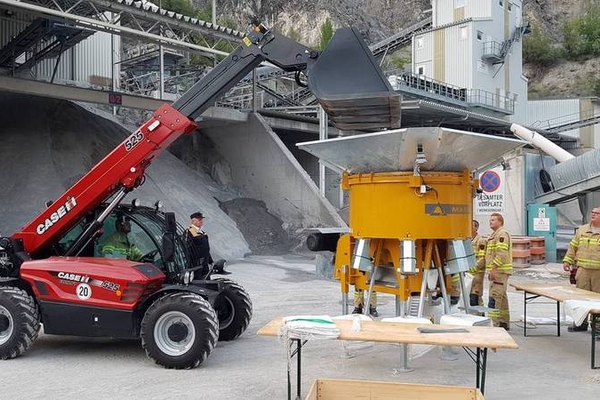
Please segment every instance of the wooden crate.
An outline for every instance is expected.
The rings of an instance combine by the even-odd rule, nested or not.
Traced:
[[[417,384],[410,384],[376,381],[347,380],[333,379],[317,379],[313,384],[305,400],[419,400],[485,400],[479,389],[466,387]]]

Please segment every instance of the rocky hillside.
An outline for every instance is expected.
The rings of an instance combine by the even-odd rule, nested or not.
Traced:
[[[249,1],[234,0],[223,0],[218,2],[217,19],[233,19],[240,28],[246,26],[253,17],[257,17],[271,28],[288,35],[292,31],[299,36],[301,41],[309,45],[315,45],[319,43],[319,28],[328,17],[335,28],[347,26],[354,26],[362,31],[368,43],[376,42],[392,34],[402,28],[422,18],[422,12],[431,8],[430,0],[406,0],[402,1],[382,0],[256,0]],[[196,7],[204,7],[212,0],[192,0]]]
[[[313,47],[319,44],[319,27],[329,18],[334,28],[349,26],[357,27],[362,33],[367,43],[374,43],[423,18],[431,8],[431,0],[405,0],[401,1],[381,0],[256,0],[249,1],[234,0],[222,0],[218,2],[217,17],[220,22],[234,23],[239,29],[243,29],[252,18],[256,17],[272,28]],[[529,78],[531,98],[548,97],[583,96],[590,95],[589,77],[595,74],[600,61],[594,59],[578,62],[564,61],[545,70],[543,74],[535,73],[534,69],[525,64],[524,73]],[[562,42],[562,27],[566,21],[575,16],[581,16],[589,4],[598,4],[598,0],[524,0],[523,5],[524,19],[543,30],[558,44]],[[213,0],[191,0],[195,7],[207,7]]]
[[[543,27],[544,31],[548,32],[555,40],[560,41],[562,40],[561,28],[565,21],[574,16],[578,16],[583,14],[587,5],[591,3],[597,4],[597,1],[583,0],[524,0],[523,4],[524,16],[533,24]]]

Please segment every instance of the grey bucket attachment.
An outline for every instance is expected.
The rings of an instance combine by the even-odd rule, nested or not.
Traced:
[[[400,128],[400,107],[401,99],[400,95],[394,92],[357,30],[353,28],[343,28],[336,31],[331,41],[308,71],[308,79],[309,87],[336,127],[343,130],[363,129]]]

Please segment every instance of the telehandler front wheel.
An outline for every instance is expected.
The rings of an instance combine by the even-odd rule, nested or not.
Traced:
[[[215,310],[218,316],[220,333],[219,332],[219,341],[230,341],[239,337],[247,328],[252,317],[253,312],[251,299],[244,287],[231,280],[223,278],[216,278],[215,281],[221,282],[223,289],[215,304]]]
[[[25,291],[15,287],[9,286],[0,286],[0,359],[11,359],[19,356],[26,352],[37,338],[40,330],[40,319],[37,305],[32,297]]]
[[[195,368],[203,362],[213,350],[218,339],[218,320],[215,312],[209,303],[199,295],[187,292],[174,292],[166,295],[158,299],[149,307],[144,316],[141,325],[141,332],[142,346],[145,350],[147,355],[158,364],[167,368],[182,369],[188,369]]]

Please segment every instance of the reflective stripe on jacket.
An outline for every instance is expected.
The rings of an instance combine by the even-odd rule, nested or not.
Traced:
[[[512,247],[512,243],[510,235],[505,228],[501,227],[490,235],[487,241],[485,257],[485,262],[487,271],[495,269],[500,272],[512,274],[513,270]]]
[[[591,224],[588,223],[581,226],[577,229],[575,236],[570,242],[568,250],[563,260],[564,263],[590,269],[600,269],[600,233],[593,233],[592,230]]]
[[[136,246],[130,243],[126,234],[120,232],[116,232],[106,240],[102,248],[102,254],[107,257],[116,258],[126,258],[134,261],[138,261],[142,258],[143,254]]]

